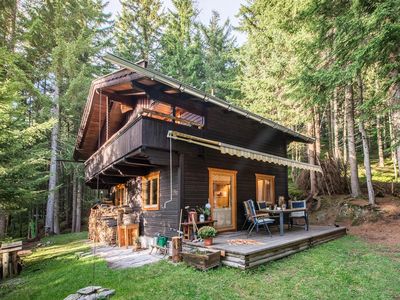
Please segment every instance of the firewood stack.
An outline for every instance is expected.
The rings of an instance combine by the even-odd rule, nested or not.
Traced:
[[[110,245],[115,245],[117,237],[117,224],[135,223],[139,223],[139,215],[137,212],[133,212],[132,208],[126,206],[120,207],[112,205],[106,204],[97,204],[92,207],[89,219],[89,239],[95,242]]]

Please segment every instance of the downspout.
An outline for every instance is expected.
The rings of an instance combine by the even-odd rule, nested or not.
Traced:
[[[170,175],[170,199],[164,203],[164,209],[166,208],[167,204],[173,201],[173,188],[172,186],[173,182],[172,178],[173,174],[172,159],[173,159],[172,154],[172,140],[173,139],[169,138],[170,141],[169,146],[169,152]]]

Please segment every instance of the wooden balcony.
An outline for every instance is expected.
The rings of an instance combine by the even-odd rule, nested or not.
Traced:
[[[109,177],[120,178],[121,183],[127,180],[127,177],[132,177],[141,176],[147,174],[150,170],[158,165],[168,164],[168,153],[157,157],[150,155],[150,153],[162,153],[169,150],[169,141],[167,134],[169,130],[178,130],[186,133],[199,134],[200,129],[170,122],[145,116],[141,116],[127,124],[104,144],[85,162],[85,178],[87,182],[94,179],[98,173],[103,177]]]

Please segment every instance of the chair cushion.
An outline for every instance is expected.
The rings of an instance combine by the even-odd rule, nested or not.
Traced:
[[[257,220],[258,224],[267,224],[274,223],[275,221],[275,220],[268,218],[258,218]]]
[[[291,208],[295,208],[293,209],[300,208],[306,208],[306,200],[302,200],[298,201],[291,201]],[[305,213],[304,211],[300,211],[298,212],[292,212],[290,215],[290,217],[294,218],[299,217],[305,217]]]

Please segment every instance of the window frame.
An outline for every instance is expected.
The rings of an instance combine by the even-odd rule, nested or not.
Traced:
[[[151,211],[160,210],[160,171],[155,171],[157,172],[153,172],[146,176],[142,176],[142,209],[144,210]],[[152,200],[153,195],[152,190],[153,183],[152,183],[154,179],[157,179],[157,203],[155,204],[146,204],[146,200],[147,188],[146,186],[147,182],[150,182],[150,190],[149,197],[150,195],[149,203],[153,203],[153,198]]]
[[[255,179],[256,191],[256,201],[258,202],[262,200],[263,199],[258,199],[258,194],[259,196],[258,189],[258,180],[270,180],[271,182],[271,186],[273,187],[271,193],[272,204],[274,204],[276,203],[275,194],[275,176],[271,175],[255,173],[256,181]]]
[[[127,188],[125,184],[119,184],[115,186],[115,205],[119,207],[126,205],[128,201]],[[118,200],[118,204],[117,202]]]

